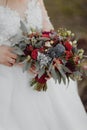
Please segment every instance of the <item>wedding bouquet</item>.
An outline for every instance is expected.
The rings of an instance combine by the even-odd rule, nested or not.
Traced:
[[[74,80],[79,79],[81,79],[80,78],[82,74],[80,71],[80,66],[84,51],[82,49],[78,49],[77,46],[77,42],[75,39],[75,35],[70,31],[66,29],[60,28],[57,32],[53,30],[49,31],[50,32],[45,31],[41,31],[37,29],[35,30],[31,29],[28,33],[28,31],[25,25],[21,22],[21,26],[22,34],[21,38],[18,43],[17,43],[13,45],[14,49],[14,52],[19,55],[17,62],[21,62],[24,64],[23,68],[23,72],[29,70],[33,65],[36,69],[37,74],[35,76],[32,80],[30,84],[34,87],[35,90],[42,91],[40,90],[46,91],[47,89],[47,80],[51,77],[55,80],[56,84],[58,81],[60,85],[61,81],[63,81],[65,85],[68,80],[68,83],[70,78]]]

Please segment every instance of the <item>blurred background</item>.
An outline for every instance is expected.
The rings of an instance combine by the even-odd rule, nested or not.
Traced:
[[[87,37],[87,0],[44,0],[46,7],[48,11],[48,13],[55,28],[56,30],[59,27],[65,27],[73,31],[74,33],[75,31],[78,35],[78,37]]]
[[[83,48],[85,51],[86,56],[87,54],[87,0],[44,0],[48,14],[54,27],[56,30],[61,27],[66,28],[70,30],[76,34],[77,36],[78,42],[78,46],[79,48]],[[86,111],[87,111],[87,77],[82,77],[82,80],[78,82],[78,92],[80,96]],[[87,62],[87,59],[86,60]]]

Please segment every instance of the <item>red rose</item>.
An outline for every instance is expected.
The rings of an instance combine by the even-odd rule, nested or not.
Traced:
[[[33,47],[34,46],[31,45],[27,46],[27,51],[33,51]]]
[[[50,32],[48,32],[44,31],[43,33],[42,31],[42,37],[46,37],[49,38],[50,36]]]
[[[41,47],[40,50],[41,53],[44,53],[45,49],[44,47]]]
[[[70,41],[66,41],[64,44],[66,49],[69,51],[72,50],[72,45],[68,42]]]
[[[38,74],[35,78],[37,82],[42,84],[46,83],[47,80],[46,79],[47,75],[45,74],[44,74],[39,78],[38,79]]]
[[[32,51],[31,55],[32,59],[36,60],[38,55],[38,49],[36,49]]]
[[[67,51],[65,52],[66,56],[66,60],[69,60],[73,55],[71,51]]]
[[[73,55],[71,51],[67,51],[65,52],[66,56],[66,60],[69,60]]]

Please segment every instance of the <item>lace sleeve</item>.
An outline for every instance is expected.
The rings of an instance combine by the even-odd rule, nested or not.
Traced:
[[[43,23],[43,30],[48,30],[46,31],[53,29],[54,29],[54,28],[48,16],[48,14],[45,7],[43,0],[38,0],[40,3],[42,11]]]

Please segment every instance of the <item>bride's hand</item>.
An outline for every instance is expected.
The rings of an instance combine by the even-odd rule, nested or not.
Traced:
[[[17,55],[12,53],[12,48],[8,46],[4,45],[1,45],[0,48],[0,64],[2,64],[8,66],[13,66],[15,64],[17,57]]]

